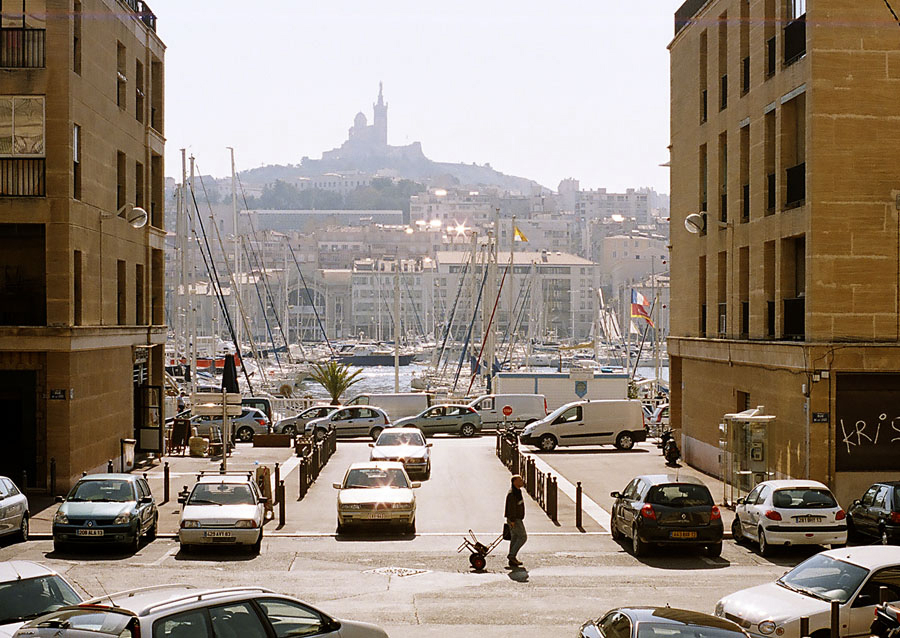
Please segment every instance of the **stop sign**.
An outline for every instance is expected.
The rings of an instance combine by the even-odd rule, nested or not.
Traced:
[[[511,406],[510,405],[506,405],[502,408],[502,412],[505,417],[508,417],[512,415],[513,410]]]

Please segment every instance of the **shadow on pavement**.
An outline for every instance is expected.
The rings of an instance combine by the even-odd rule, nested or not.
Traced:
[[[44,554],[47,558],[58,559],[74,559],[86,562],[117,561],[137,555],[126,548],[109,545],[104,546],[100,545],[91,546],[86,545],[84,546],[68,546],[59,550],[55,549]],[[144,548],[151,542],[146,539],[142,539],[138,551]]]
[[[513,581],[521,583],[525,583],[529,581],[529,574],[527,570],[523,565],[518,567],[508,567],[508,577]]]
[[[198,547],[193,547],[188,553],[181,549],[174,555],[175,561],[217,562],[246,562],[258,557],[256,551],[251,549],[253,546],[234,546],[231,551],[224,553],[217,547],[209,547],[202,546]]]
[[[672,547],[658,547],[650,546],[646,555],[633,558],[645,565],[651,567],[666,570],[707,570],[722,569],[731,566],[730,560],[720,557],[713,558],[704,555],[704,551],[701,546],[693,547],[688,546],[680,549],[680,553],[676,555],[671,554]],[[615,541],[621,547],[623,552],[633,556],[626,546],[631,541]]]
[[[534,449],[527,450],[531,453],[537,456],[552,455],[596,455],[619,454],[650,454],[650,450],[635,447],[630,450],[620,450],[615,448],[572,447],[574,448],[557,448],[551,452]]]
[[[416,537],[415,533],[402,530],[389,529],[359,529],[343,530],[335,534],[335,539],[339,542],[353,542],[364,541],[368,542],[401,541],[413,541]]]

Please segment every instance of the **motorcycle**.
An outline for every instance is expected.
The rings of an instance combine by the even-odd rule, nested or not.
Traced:
[[[883,603],[876,606],[875,613],[875,619],[871,627],[871,634],[880,638],[900,638],[900,607],[894,606],[898,603]]]
[[[666,460],[667,464],[674,466],[681,457],[681,453],[673,435],[673,431],[670,427],[666,427],[661,433],[657,446],[662,450],[662,454]]]

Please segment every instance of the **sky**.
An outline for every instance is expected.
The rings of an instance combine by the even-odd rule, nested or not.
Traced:
[[[396,146],[421,141],[425,155],[435,161],[486,164],[505,173],[534,179],[555,191],[561,178],[575,177],[583,188],[605,187],[613,192],[646,185],[668,194],[667,146],[669,139],[669,45],[673,35],[673,13],[684,0],[458,0],[449,3],[432,0],[242,0],[153,0],[148,4],[158,17],[157,31],[166,45],[166,174],[180,177],[181,148],[194,155],[201,173],[222,177],[230,174],[229,146],[234,147],[237,171],[269,164],[298,164],[305,155],[315,159],[343,142],[357,112],[362,111],[370,122],[380,80],[388,108],[388,143]]]

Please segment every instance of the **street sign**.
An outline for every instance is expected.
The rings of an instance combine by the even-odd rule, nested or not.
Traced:
[[[217,404],[209,403],[191,404],[191,411],[192,415],[209,416],[214,416],[221,417],[223,414],[223,406],[221,403]],[[242,415],[242,405],[230,405],[224,406],[224,410],[227,415],[233,417]]]
[[[512,415],[513,410],[511,406],[510,405],[506,405],[502,408],[502,412],[505,417],[508,417]]]
[[[191,403],[195,404],[216,403],[221,406],[223,402],[223,396],[225,402],[232,405],[240,405],[242,396],[240,393],[205,392],[197,392],[191,394]]]

